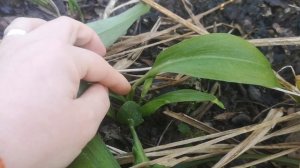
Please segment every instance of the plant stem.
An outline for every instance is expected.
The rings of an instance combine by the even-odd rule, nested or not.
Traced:
[[[134,94],[135,96],[135,92],[137,88],[137,86],[138,86],[145,80],[149,77],[148,76],[147,74],[145,75],[136,81],[133,85],[131,91],[128,95],[127,99],[129,100],[133,100]]]
[[[135,165],[143,162],[149,161],[149,160],[146,155],[143,148],[141,143],[135,130],[133,123],[133,122],[134,121],[130,122],[129,126],[133,139],[133,149],[132,149],[135,161],[134,162]]]
[[[68,0],[69,8],[70,12],[73,14],[78,14],[80,18],[81,21],[84,22],[84,19],[83,14],[77,1],[78,0]]]

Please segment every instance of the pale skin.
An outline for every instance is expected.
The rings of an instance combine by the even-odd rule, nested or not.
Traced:
[[[130,85],[126,79],[106,62],[103,57],[106,52],[105,48],[95,32],[83,24],[67,17],[62,17],[48,22],[40,19],[26,18],[17,18],[5,31],[18,28],[26,31],[27,35],[15,35],[5,36],[0,45],[0,157],[4,162],[6,168],[62,168],[71,163],[95,134],[110,105],[108,94],[108,90],[123,95],[130,91]],[[76,98],[79,85],[81,79],[94,83],[82,96]]]

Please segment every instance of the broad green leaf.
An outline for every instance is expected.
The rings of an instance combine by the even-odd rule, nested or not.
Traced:
[[[180,90],[167,93],[157,97],[151,100],[142,106],[140,110],[141,111],[143,116],[148,116],[155,112],[157,109],[164,105],[172,103],[183,102],[195,101],[199,102],[206,101],[210,101],[216,104],[222,108],[224,108],[223,104],[213,95],[190,89],[182,89],[184,90]]]
[[[183,74],[195,77],[232,82],[248,84],[258,85],[270,88],[278,88],[280,86],[273,72],[269,63],[262,53],[254,46],[245,40],[239,37],[227,34],[219,33],[205,35],[192,38],[179,43],[167,49],[160,53],[155,62],[152,68],[143,79],[153,77],[159,73],[168,72]]]
[[[83,150],[79,156],[67,167],[70,168],[120,168],[120,167],[117,161],[113,156],[106,146],[105,144],[99,135],[96,135],[88,144]]]
[[[127,101],[122,105],[116,115],[116,120],[123,124],[130,125],[132,121],[133,123],[133,125],[136,126],[140,124],[144,121],[141,114],[139,110],[140,110],[140,105],[133,101]]]
[[[149,6],[143,3],[140,3],[121,14],[110,18],[89,23],[87,25],[97,32],[105,46],[107,47],[113,44],[120,36],[125,35],[128,29],[138,18],[146,13],[150,10]]]

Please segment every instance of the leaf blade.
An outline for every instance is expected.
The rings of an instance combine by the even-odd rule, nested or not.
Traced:
[[[195,101],[199,102],[204,101],[210,101],[216,104],[222,108],[224,108],[223,104],[214,96],[210,94],[201,92],[196,90],[188,89],[181,89],[183,90],[179,90],[167,93],[157,97],[151,100],[145,104],[140,108],[140,112],[141,111],[143,116],[148,116],[155,112],[157,109],[164,105],[172,103],[183,102]]]
[[[116,115],[116,120],[121,123],[126,125],[130,125],[133,124],[133,126],[137,126],[144,122],[144,121],[140,112],[140,105],[133,101],[127,101],[121,106]]]
[[[148,77],[152,77],[159,73],[168,72],[183,74],[195,77],[239,83],[251,84],[258,85],[270,88],[275,88],[280,86],[271,68],[271,66],[267,60],[260,51],[244,39],[232,35],[221,33],[213,33],[215,34],[204,35],[199,37],[195,37],[184,41],[173,46],[160,53],[154,64],[152,69],[147,74]]]
[[[120,36],[125,35],[128,29],[138,18],[146,13],[150,10],[149,6],[143,3],[138,3],[138,4],[119,15],[109,18],[106,19],[88,23],[87,25],[97,32],[105,46],[107,47],[113,44]]]
[[[82,167],[89,168],[97,168],[101,167],[114,168],[120,168],[120,167],[117,161],[113,156],[106,146],[105,144],[99,135],[96,135],[86,146],[81,153],[68,167],[69,168],[84,168]]]

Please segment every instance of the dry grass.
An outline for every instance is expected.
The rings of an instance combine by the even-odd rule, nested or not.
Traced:
[[[248,167],[280,157],[296,151],[299,149],[300,142],[293,142],[277,144],[258,145],[263,141],[279,136],[288,134],[300,131],[300,124],[295,125],[287,128],[283,128],[276,131],[272,132],[273,127],[283,122],[287,122],[300,119],[300,111],[298,112],[283,116],[282,109],[271,109],[265,119],[262,123],[221,132],[213,133],[208,135],[167,144],[145,149],[147,156],[154,159],[148,162],[133,166],[134,168],[143,167],[147,165],[159,164],[169,166],[171,167],[177,164],[190,161],[215,157],[224,155],[223,158],[213,167],[222,167],[246,152],[255,153],[250,150],[261,151],[267,151],[270,153],[274,152],[274,154],[270,154],[269,156],[255,160],[244,165],[236,166],[239,167]],[[220,143],[227,140],[242,134],[245,134],[250,133],[245,140],[239,143],[238,142],[228,143]],[[131,163],[133,159],[131,153],[117,156],[119,162],[123,164],[127,163]],[[174,115],[176,119],[183,121],[186,116],[180,115],[181,117]],[[208,132],[212,132],[205,127],[203,128],[195,127]],[[190,125],[195,125],[191,123]]]

